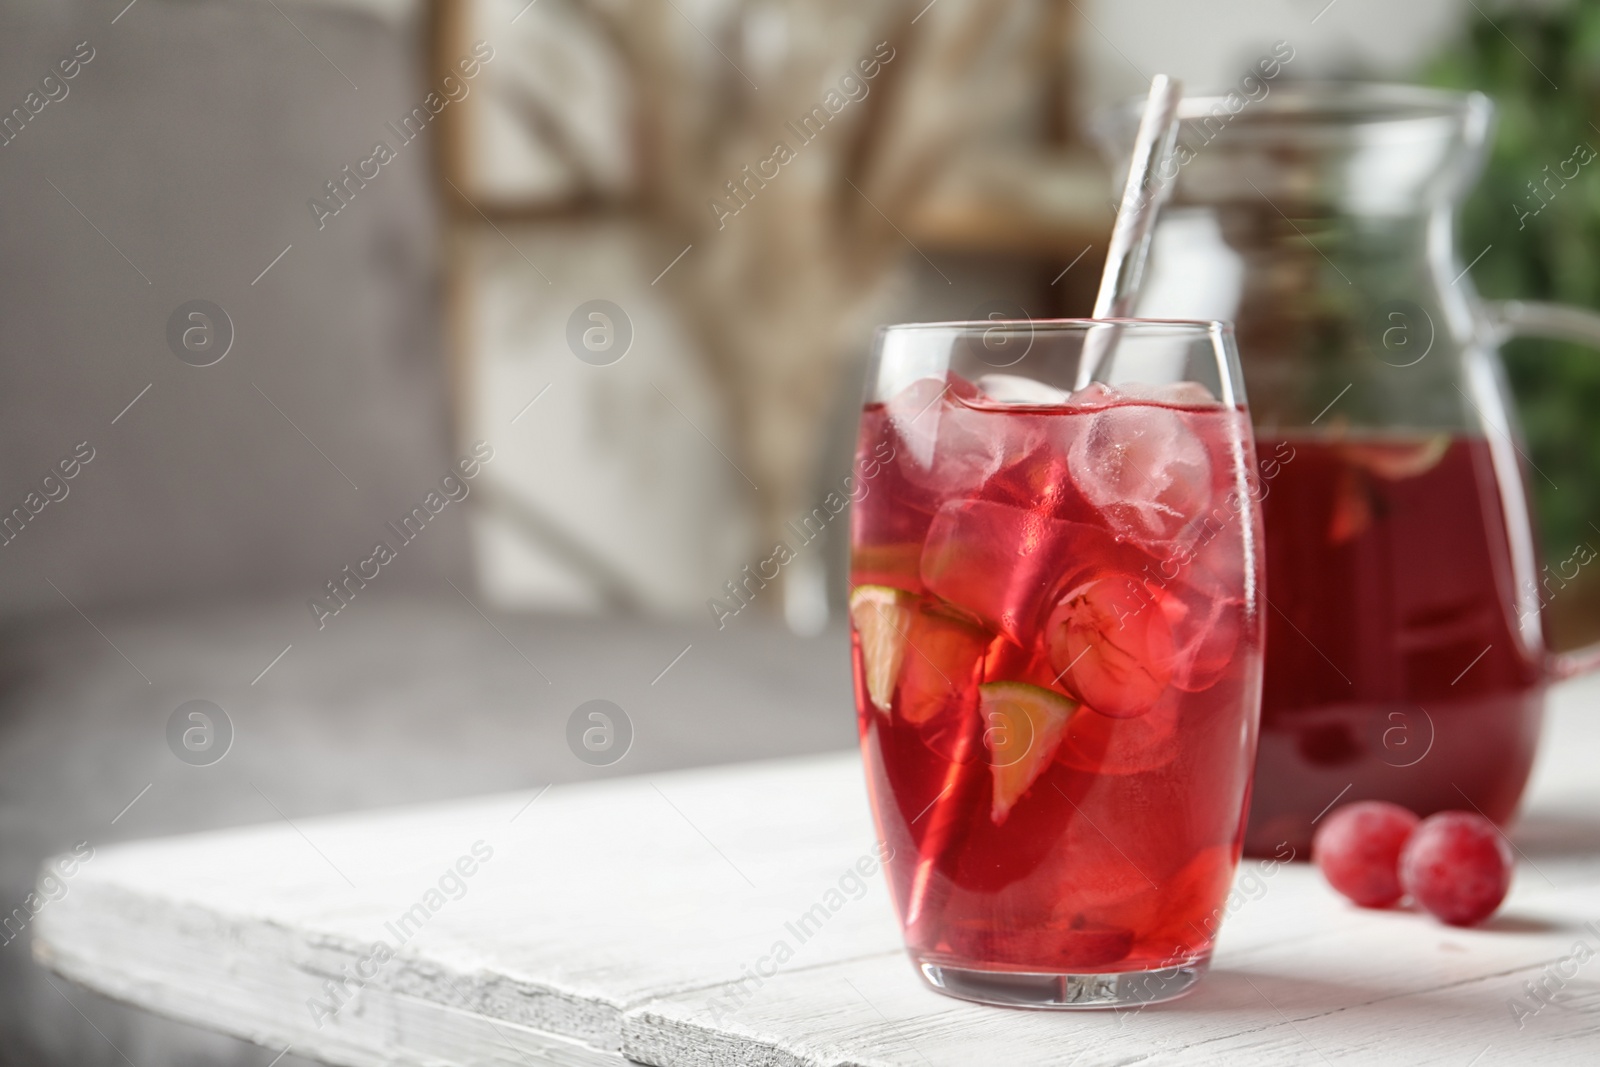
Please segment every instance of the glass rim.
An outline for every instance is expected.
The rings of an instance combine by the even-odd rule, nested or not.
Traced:
[[[1250,101],[1239,117],[1254,111],[1257,122],[1286,118],[1348,122],[1351,117],[1363,121],[1400,121],[1424,118],[1464,116],[1493,105],[1483,92],[1394,82],[1321,80],[1286,83],[1259,101]],[[1226,99],[1229,91],[1186,95],[1179,105],[1178,118],[1185,121],[1210,117],[1212,108]]]
[[[968,331],[979,332],[1008,327],[1051,330],[1061,332],[1085,331],[1098,326],[1119,326],[1127,328],[1151,327],[1184,328],[1203,333],[1220,332],[1232,337],[1234,327],[1230,321],[1210,319],[1151,318],[1030,318],[955,320],[883,324],[876,327],[879,334],[893,331],[938,330],[949,332]]]
[[[1028,351],[1039,341],[1069,339],[1082,350],[1073,355],[1081,380],[1073,389],[1084,388],[1116,343],[1117,332],[1123,333],[1121,344],[1128,346],[1157,342],[1204,348],[1203,362],[1211,366],[1216,380],[1210,387],[1223,404],[1233,406],[1246,403],[1233,323],[1222,319],[1154,318],[1027,318],[910,322],[878,326],[874,334],[866,390],[869,401],[879,395],[886,369],[912,359],[918,351],[938,364],[948,346],[951,361],[963,345],[981,341],[985,346],[995,334],[1026,339]],[[1087,361],[1097,329],[1106,329],[1104,338],[1112,344]],[[1004,365],[985,360],[995,372],[1003,372],[1026,356],[1027,352]]]

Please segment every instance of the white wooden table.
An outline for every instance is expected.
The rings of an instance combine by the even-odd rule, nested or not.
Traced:
[[[551,788],[547,791],[107,847],[67,878],[68,892],[38,914],[35,953],[45,964],[84,985],[141,1006],[303,1056],[349,1065],[622,1064],[696,1065],[1265,1064],[1334,1062],[1469,1065],[1596,1062],[1600,1045],[1600,684],[1582,681],[1557,690],[1527,811],[1513,838],[1521,854],[1511,898],[1487,929],[1448,929],[1414,913],[1361,911],[1342,904],[1304,864],[1282,866],[1268,876],[1247,860],[1212,973],[1189,998],[1133,1013],[1030,1013],[972,1006],[925,990],[902,952],[881,873],[858,896],[852,871],[873,847],[861,774],[855,753]],[[821,903],[828,919],[801,934],[797,919]],[[793,953],[781,967],[772,962],[781,942]]]

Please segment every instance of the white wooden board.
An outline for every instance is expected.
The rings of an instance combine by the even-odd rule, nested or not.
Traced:
[[[1245,864],[1212,973],[1188,999],[1135,1012],[1050,1014],[983,1009],[923,989],[902,952],[881,874],[858,878],[874,844],[855,753],[553,788],[548,791],[125,845],[96,852],[37,918],[36,954],[51,967],[89,987],[170,1015],[335,1064],[475,1065],[500,1063],[714,1065],[882,1065],[1364,1062],[1413,1064],[1589,1063],[1600,1057],[1600,784],[1590,768],[1600,748],[1599,683],[1582,681],[1557,691],[1527,812],[1514,838],[1522,854],[1511,899],[1489,928],[1457,931],[1405,912],[1365,912],[1343,905],[1307,866]],[[817,928],[794,925],[816,903],[839,902]],[[781,941],[794,956],[775,971],[766,962]],[[336,999],[326,984],[354,974]],[[381,960],[378,941],[398,951]]]

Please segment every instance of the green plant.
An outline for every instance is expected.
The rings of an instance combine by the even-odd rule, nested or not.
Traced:
[[[1558,172],[1579,144],[1600,151],[1600,0],[1573,0],[1543,9],[1468,11],[1462,40],[1429,64],[1424,77],[1434,85],[1485,91],[1497,104],[1498,126],[1485,172],[1461,218],[1461,248],[1468,257],[1490,248],[1471,270],[1474,283],[1487,298],[1546,298],[1600,310],[1600,159],[1584,164],[1575,178],[1546,186],[1543,200],[1529,187]],[[1578,542],[1600,545],[1600,354],[1572,345],[1523,341],[1508,346],[1505,359],[1533,461],[1546,477],[1531,475],[1546,560],[1565,560]],[[1576,628],[1558,612],[1553,622],[1558,631]]]

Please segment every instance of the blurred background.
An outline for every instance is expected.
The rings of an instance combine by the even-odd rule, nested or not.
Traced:
[[[1501,108],[1495,153],[1463,220],[1462,248],[1493,247],[1471,273],[1486,297],[1547,297],[1600,309],[1600,182],[1590,172],[1534,219],[1517,216],[1529,159],[1564,159],[1576,143],[1600,144],[1600,4],[1354,0],[912,0],[64,0],[0,5],[0,618],[0,902],[11,914],[0,950],[0,1058],[15,1064],[267,1064],[276,1053],[127,1010],[50,976],[30,961],[26,896],[43,858],[74,846],[609,774],[573,760],[563,737],[568,714],[582,699],[613,698],[631,715],[635,748],[616,773],[849,746],[853,737],[840,619],[844,523],[819,525],[776,582],[746,585],[746,573],[848,476],[861,367],[877,322],[1089,314],[1113,214],[1109,169],[1090,136],[1093,115],[1167,72],[1196,92],[1225,87],[1280,40],[1294,50],[1285,78],[1376,78],[1484,89]],[[1539,499],[1548,559],[1592,539],[1600,481],[1600,360],[1579,348],[1521,343],[1507,354],[1534,460],[1567,490]],[[172,758],[166,729],[177,707],[196,698],[220,708],[231,746],[205,767]],[[1587,573],[1548,608],[1560,644],[1600,632],[1600,588]]]

